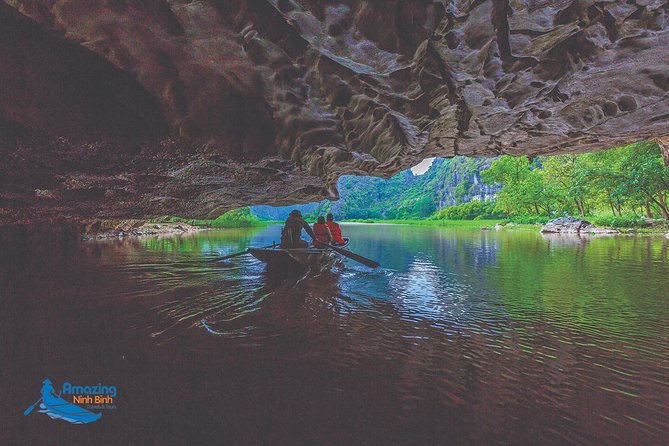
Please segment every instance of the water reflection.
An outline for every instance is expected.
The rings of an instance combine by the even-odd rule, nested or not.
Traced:
[[[180,438],[203,442],[224,433],[231,442],[258,443],[442,443],[566,444],[662,444],[669,426],[664,415],[669,407],[669,296],[668,239],[647,237],[559,238],[519,231],[482,231],[381,225],[346,225],[345,230],[352,238],[351,250],[380,261],[383,267],[373,270],[350,261],[329,271],[273,276],[255,259],[242,257],[219,263],[211,259],[252,246],[265,246],[277,239],[278,229],[210,231],[184,237],[84,243],[48,250],[39,263],[31,255],[45,248],[30,246],[2,264],[1,294],[6,311],[0,317],[2,359],[12,358],[2,377],[23,389],[40,380],[46,363],[54,376],[92,373],[120,383],[131,394],[115,425],[128,438],[168,442]],[[159,394],[162,407],[184,407],[178,414],[153,412],[146,407]],[[23,432],[37,442],[48,432],[48,425]],[[24,404],[18,391],[5,400],[9,411]],[[155,426],[147,435],[145,425]]]

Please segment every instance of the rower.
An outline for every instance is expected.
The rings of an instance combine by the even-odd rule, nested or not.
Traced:
[[[345,245],[346,243],[342,236],[342,232],[340,227],[338,223],[334,222],[333,218],[333,214],[329,213],[326,215],[327,220],[326,224],[331,234],[334,245]]]
[[[301,232],[303,228],[314,241],[316,237],[308,223],[302,218],[302,213],[298,210],[292,210],[289,215],[282,230],[280,247],[284,249],[304,248],[308,248],[308,243],[301,239]]]
[[[325,221],[324,217],[319,216],[317,220],[313,227],[313,231],[316,237],[314,241],[314,246],[322,248],[323,244],[327,244],[333,241],[333,237]]]
[[[42,398],[47,400],[48,401],[50,397],[58,397],[52,384],[51,380],[47,378],[43,381],[43,385],[41,389],[41,392]]]

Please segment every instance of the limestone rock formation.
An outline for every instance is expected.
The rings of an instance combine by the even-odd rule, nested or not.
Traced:
[[[127,218],[166,215],[212,217],[239,205],[264,203],[285,204],[337,197],[336,178],[346,173],[388,176],[429,156],[522,154],[533,155],[595,150],[647,139],[666,141],[669,134],[669,2],[660,0],[299,0],[5,0],[0,11],[0,221],[58,216]]]
[[[547,223],[541,228],[540,232],[545,233],[570,233],[570,234],[583,232],[592,227],[591,223],[587,221],[571,217],[560,217],[552,220]]]
[[[614,228],[602,228],[596,227],[591,223],[587,221],[571,217],[561,217],[549,221],[540,230],[541,233],[567,234],[580,234],[609,235],[618,234],[621,232]]]

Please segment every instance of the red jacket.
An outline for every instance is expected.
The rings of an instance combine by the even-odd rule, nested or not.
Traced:
[[[316,223],[313,225],[313,229],[315,236],[316,241],[326,243],[332,240],[332,236],[328,228],[327,224],[320,223]]]
[[[336,222],[332,221],[329,221],[325,223],[330,231],[330,232],[335,243],[340,244],[344,244],[345,242],[342,237],[342,234],[340,226]]]

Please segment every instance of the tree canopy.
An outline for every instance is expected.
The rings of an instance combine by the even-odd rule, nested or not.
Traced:
[[[637,215],[643,214],[649,217],[660,216],[665,219],[669,218],[669,209],[666,204],[669,191],[669,170],[664,164],[659,146],[655,143],[641,142],[624,147],[586,154],[571,154],[539,158],[531,162],[527,157],[503,156],[493,162],[489,169],[482,172],[483,181],[502,184],[502,189],[497,195],[496,202],[497,210],[510,215],[546,215],[565,214],[585,216],[600,212],[610,212],[615,216],[622,216],[625,212]]]

